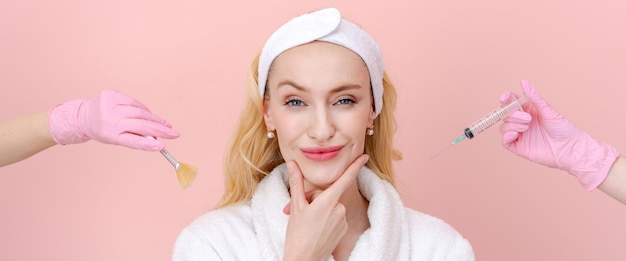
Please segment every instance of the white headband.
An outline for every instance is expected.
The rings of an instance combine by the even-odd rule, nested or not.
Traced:
[[[260,55],[258,70],[258,78],[259,92],[263,98],[266,85],[269,69],[272,63],[276,57],[288,49],[307,43],[314,41],[323,41],[333,43],[347,48],[358,54],[364,61],[369,71],[376,115],[380,114],[383,104],[382,98],[383,92],[383,66],[382,57],[378,46],[372,37],[366,32],[356,25],[341,18],[340,12],[334,8],[327,8],[293,18],[275,31],[266,42]]]

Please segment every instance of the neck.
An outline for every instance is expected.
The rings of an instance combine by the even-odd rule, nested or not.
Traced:
[[[367,210],[369,205],[369,201],[361,194],[358,188],[357,182],[354,182],[354,185],[347,189],[341,197],[339,201],[345,206],[346,210],[346,220],[349,226],[348,232],[354,231],[352,232],[358,231],[362,232],[369,228],[369,219],[367,215]]]
[[[363,197],[358,188],[357,182],[354,182],[353,186],[352,186],[346,190],[340,199],[340,203],[344,205],[346,209],[346,219],[348,226],[348,230],[333,252],[334,260],[348,260],[349,257],[359,238],[370,226],[369,219],[367,215],[368,205],[369,207],[369,201]]]

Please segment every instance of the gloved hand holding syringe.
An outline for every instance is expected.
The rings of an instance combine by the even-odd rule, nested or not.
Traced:
[[[603,191],[626,204],[626,195],[623,184],[626,179],[624,172],[626,162],[617,149],[609,144],[595,139],[588,133],[577,127],[548,103],[534,88],[527,80],[521,80],[523,95],[519,98],[514,94],[510,92],[503,93],[499,99],[503,105],[473,124],[464,131],[463,135],[453,141],[444,150],[466,138],[470,139],[502,120],[501,130],[503,147],[521,157],[548,167],[564,170],[576,177],[585,190],[590,191],[603,184]]]
[[[432,156],[430,157],[432,158],[443,152],[451,146],[454,145],[467,138],[471,139],[475,137],[482,132],[513,113],[514,112],[520,110],[522,105],[528,101],[527,96],[522,96],[518,98],[511,96],[509,101],[493,111],[480,119],[465,129],[463,134],[457,138],[450,144],[440,151]]]

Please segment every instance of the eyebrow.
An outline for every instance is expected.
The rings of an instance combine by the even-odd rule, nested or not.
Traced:
[[[305,92],[311,92],[308,88],[301,86],[290,80],[284,80],[280,82],[279,82],[277,86],[277,89],[286,85],[290,86],[300,91]],[[337,93],[342,91],[354,89],[358,89],[362,88],[362,86],[357,84],[345,84],[331,90],[330,92],[333,93]]]

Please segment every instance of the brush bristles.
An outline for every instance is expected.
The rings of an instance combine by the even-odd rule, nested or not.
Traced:
[[[197,169],[193,166],[189,165],[185,163],[180,163],[180,167],[176,172],[177,178],[182,188],[186,188],[191,185],[191,184],[194,180],[197,174]]]

